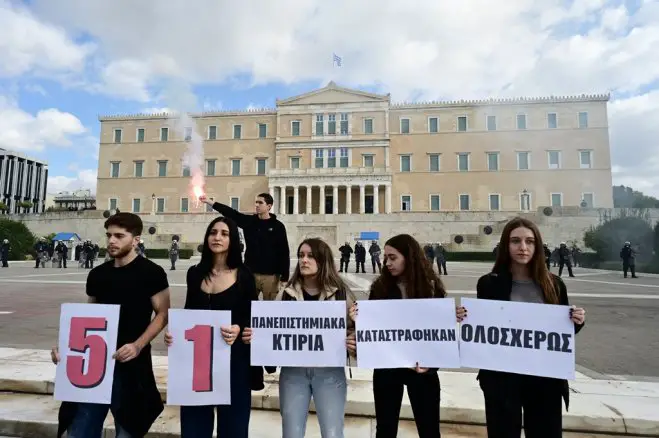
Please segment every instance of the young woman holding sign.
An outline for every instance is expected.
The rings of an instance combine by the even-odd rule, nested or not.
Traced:
[[[322,438],[344,438],[344,419],[347,390],[346,374],[343,367],[310,368],[302,367],[282,367],[279,382],[280,408],[282,419],[282,436],[288,438],[304,438],[310,402],[313,397]],[[328,301],[339,300],[346,301],[346,315],[354,300],[352,293],[337,272],[331,248],[322,239],[312,238],[303,241],[298,248],[298,263],[294,273],[286,287],[277,295],[277,300],[290,301]],[[354,323],[348,318],[347,333],[348,338],[354,336]],[[251,342],[252,330],[248,328],[244,331],[243,342]]]
[[[562,436],[562,398],[569,407],[569,388],[566,380],[486,370],[479,370],[478,379],[484,395],[488,436],[492,438],[520,437],[522,428],[522,417],[526,437],[558,438]],[[477,284],[477,297],[481,299],[569,305],[566,287],[561,278],[548,271],[545,261],[542,238],[536,225],[531,221],[521,218],[516,218],[507,223],[501,237],[498,254],[492,272],[480,278]],[[584,327],[585,313],[584,309],[571,306],[570,317],[575,325],[575,334]]]
[[[251,301],[257,299],[256,284],[253,274],[243,264],[240,248],[238,228],[232,220],[225,217],[218,217],[209,224],[205,234],[200,264],[188,268],[186,281],[187,291],[184,309],[213,310],[231,310],[232,326],[221,328],[224,341],[231,346],[231,405],[211,406],[181,406],[181,438],[211,438],[213,434],[214,414],[217,410],[217,435],[223,437],[248,438],[251,407],[250,362],[249,346],[241,342],[237,342],[241,330],[250,325],[251,309]],[[169,347],[174,340],[168,331],[165,335],[165,342]]]
[[[373,386],[376,420],[376,438],[396,438],[404,388],[406,385],[418,432],[420,438],[440,438],[440,383],[436,368],[420,368],[417,362],[416,368],[384,369],[375,369],[373,373]],[[384,248],[385,269],[371,286],[369,300],[388,299],[443,298],[447,295],[441,280],[434,272],[431,264],[425,256],[419,243],[410,235],[402,234],[393,237],[386,242]],[[464,307],[458,306],[455,311],[458,323],[468,314]],[[348,342],[349,351],[356,353],[356,341],[352,337]],[[351,319],[356,320],[358,309],[356,303],[350,310]]]

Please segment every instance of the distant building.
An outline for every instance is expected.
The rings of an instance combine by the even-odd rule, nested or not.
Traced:
[[[13,214],[32,213],[39,213],[44,212],[47,187],[48,171],[47,163],[16,152],[0,149],[0,201],[9,208],[5,213]]]
[[[69,211],[90,210],[96,209],[96,198],[89,189],[83,189],[70,192],[61,192],[57,194],[48,196],[49,198],[52,196],[52,200],[49,199],[49,203],[52,202],[52,209],[60,211],[65,210]],[[50,203],[46,208],[51,209]]]

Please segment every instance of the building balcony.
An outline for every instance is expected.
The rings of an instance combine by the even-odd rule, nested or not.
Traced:
[[[331,168],[318,168],[296,169],[271,169],[269,172],[269,177],[310,177],[325,176],[329,177],[342,176],[361,176],[365,177],[372,176],[389,176],[393,173],[390,167],[335,167]]]

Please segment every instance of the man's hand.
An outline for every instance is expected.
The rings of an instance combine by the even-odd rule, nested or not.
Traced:
[[[120,362],[127,362],[137,357],[141,353],[142,348],[135,343],[130,343],[124,345],[114,353],[113,358]]]
[[[208,199],[205,195],[203,195],[199,197],[199,201],[201,202],[212,206],[213,204],[213,202]]]
[[[56,365],[59,363],[60,359],[58,348],[57,346],[56,346],[52,348],[51,353],[51,358],[52,362]]]

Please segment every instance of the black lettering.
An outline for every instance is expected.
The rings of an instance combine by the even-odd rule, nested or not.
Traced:
[[[280,335],[284,338],[284,348],[287,352],[288,351],[291,349],[291,339],[292,335],[290,334],[282,334],[284,335]],[[293,339],[293,342],[295,342],[295,339]]]
[[[431,341],[432,339],[432,334],[433,330],[429,329],[424,329],[423,332],[423,340],[426,341]]]
[[[392,330],[386,330],[386,342],[391,342],[391,334]]]
[[[339,329],[346,329],[346,318],[340,318],[339,321]]]
[[[399,341],[403,340],[404,338],[405,331],[402,329],[398,329],[397,331],[398,335],[396,340]]]
[[[512,347],[517,347],[522,348],[521,336],[522,334],[522,329],[514,329],[515,328],[511,329],[511,331],[512,335],[511,344]]]
[[[562,335],[561,333],[563,344],[562,342],[562,346],[561,351],[565,353],[570,353],[573,351],[570,347],[570,341],[572,337],[570,334],[567,334],[563,333]]]
[[[258,328],[258,317],[252,317],[251,326],[253,328]]]
[[[298,334],[300,335],[297,335],[298,340],[297,341],[297,348],[296,350],[300,351],[304,349],[304,347],[308,342],[308,336],[303,334]]]
[[[455,329],[449,329],[451,330],[447,330],[448,336],[448,341],[455,342],[456,340],[456,336]]]
[[[534,349],[539,350],[540,348],[540,344],[546,341],[547,337],[546,333],[542,331],[535,331],[534,336]]]
[[[461,340],[465,342],[472,342],[473,338],[474,331],[472,326],[469,324],[463,324],[461,328]]]
[[[533,347],[532,340],[533,342],[533,330],[529,330],[528,329],[524,330],[524,348],[528,349],[532,349]]]
[[[281,334],[273,334],[273,350],[275,351],[279,351],[283,350],[281,342],[282,336]]]
[[[501,334],[500,345],[505,346],[510,346],[510,344],[508,342],[508,334],[510,330],[511,329],[507,328],[503,327],[505,328],[501,328]]]
[[[322,335],[317,335],[313,336],[312,334],[313,344],[313,351],[324,351],[324,348],[323,339]]]
[[[560,351],[560,349],[561,339],[559,334],[555,332],[550,332],[547,337],[548,342],[548,346],[547,350],[550,351]]]
[[[412,334],[415,341],[419,341],[423,339],[423,333],[421,330],[415,329]]]
[[[371,332],[367,330],[367,331],[364,332],[364,338],[366,342],[372,342],[371,333]]]
[[[364,340],[363,331],[359,330],[361,331],[357,331],[357,342],[365,342]]]
[[[482,343],[485,344],[486,342],[485,331],[484,326],[480,325],[477,325],[476,328],[475,333],[475,337],[474,342],[478,343]]]
[[[499,331],[498,327],[490,326],[492,327],[488,327],[487,334],[488,343],[493,345],[497,345],[499,342]]]
[[[412,341],[412,337],[411,330],[405,330],[405,341]]]
[[[318,318],[311,318],[310,323],[310,329],[318,329]]]
[[[385,342],[386,338],[386,335],[384,330],[378,330],[378,342]]]
[[[438,343],[443,336],[445,331],[443,330],[441,330],[441,336],[440,334],[440,330],[438,329],[433,329],[431,333],[431,340],[433,341],[437,341]]]

